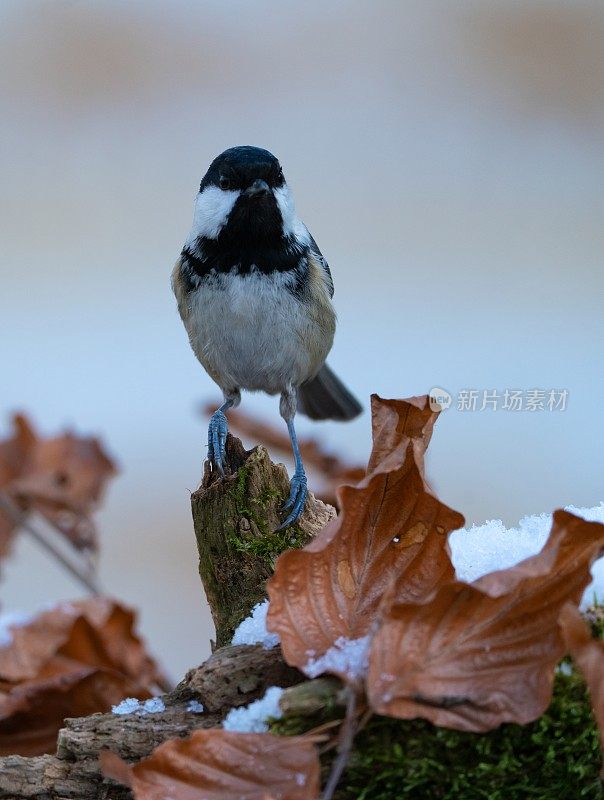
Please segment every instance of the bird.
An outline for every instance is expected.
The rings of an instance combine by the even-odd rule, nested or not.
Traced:
[[[362,406],[325,362],[333,343],[337,317],[332,302],[334,290],[330,268],[309,231],[296,214],[293,197],[278,159],[266,149],[248,145],[229,148],[213,159],[200,184],[194,204],[193,224],[172,273],[172,288],[194,355],[223,393],[224,402],[211,417],[208,432],[208,458],[211,468],[224,477],[225,451],[228,426],[225,412],[240,405],[242,390],[280,396],[279,411],[287,426],[295,463],[289,495],[281,511],[288,514],[277,531],[295,524],[303,511],[308,492],[307,479],[293,422],[297,410],[314,420],[351,420],[362,412]]]

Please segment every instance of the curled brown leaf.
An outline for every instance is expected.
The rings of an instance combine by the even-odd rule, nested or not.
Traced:
[[[57,732],[66,716],[81,716],[100,711],[107,711],[126,696],[149,697],[152,690],[162,679],[156,664],[147,654],[141,641],[134,632],[134,613],[107,598],[96,598],[91,600],[66,603],[44,612],[27,624],[12,627],[10,642],[0,648],[0,754],[36,755],[55,751]]]
[[[406,719],[422,717],[442,726],[471,731],[486,731],[506,722],[528,723],[543,713],[551,698],[554,668],[565,652],[558,624],[559,609],[567,602],[577,605],[590,578],[590,566],[604,549],[604,525],[585,521],[563,510],[554,513],[552,530],[542,552],[511,568],[492,573],[471,584],[453,581],[439,587],[427,602],[419,605],[413,602],[395,604],[387,614],[371,645],[367,689],[370,704],[377,713]]]
[[[341,513],[303,550],[290,550],[281,555],[268,586],[270,600],[268,628],[279,634],[285,659],[289,664],[305,669],[310,659],[317,659],[342,642],[358,642],[367,636],[376,622],[379,607],[387,590],[392,602],[409,600],[420,601],[440,582],[454,578],[446,534],[464,524],[463,517],[439,501],[431,492],[425,481],[423,458],[438,414],[430,409],[427,397],[404,400],[385,400],[373,395],[372,403],[373,449],[366,477],[356,486],[342,486],[339,491]],[[331,671],[347,679],[352,677],[350,670],[331,667]]]
[[[316,800],[319,792],[320,770],[319,759],[311,737],[282,737],[269,734],[237,733],[214,729],[196,731],[187,739],[171,740],[159,746],[150,756],[129,769],[113,755],[103,754],[101,765],[106,776],[130,785],[137,800],[234,800]]]
[[[96,549],[96,533],[90,516],[101,498],[106,483],[116,472],[116,467],[97,439],[77,436],[71,433],[48,439],[40,438],[24,416],[16,415],[14,419],[14,434],[0,444],[0,490],[17,503],[21,510],[39,512],[79,549],[92,550]],[[5,510],[0,510],[0,554],[5,553],[15,528],[15,520],[10,518]]]

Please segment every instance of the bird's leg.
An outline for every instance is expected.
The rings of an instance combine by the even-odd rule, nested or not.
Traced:
[[[208,430],[208,458],[212,464],[218,471],[224,478],[224,462],[226,455],[225,445],[228,431],[227,420],[224,412],[230,408],[237,405],[240,399],[240,395],[238,391],[228,395],[225,394],[225,401],[217,411],[211,417]]]
[[[294,425],[294,420],[296,401],[296,394],[291,390],[282,394],[281,403],[281,413],[287,424],[295,461],[295,471],[290,483],[290,494],[282,509],[284,511],[290,511],[287,517],[277,530],[281,530],[296,522],[302,513],[308,492],[306,475],[300,452]]]

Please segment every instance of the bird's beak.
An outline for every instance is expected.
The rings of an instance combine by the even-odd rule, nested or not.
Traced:
[[[268,194],[270,192],[270,188],[268,184],[264,180],[260,179],[256,179],[245,191],[245,195],[249,197],[264,195]]]

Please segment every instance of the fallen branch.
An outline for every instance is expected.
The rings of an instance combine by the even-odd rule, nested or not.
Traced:
[[[102,798],[106,800],[122,800],[130,795],[129,790],[103,778],[98,761],[100,752],[108,750],[132,763],[148,756],[160,744],[170,739],[187,737],[194,730],[218,727],[230,708],[247,704],[263,695],[267,688],[274,683],[285,688],[280,703],[285,715],[296,717],[309,717],[344,703],[341,684],[338,680],[321,678],[305,682],[302,674],[287,666],[281,658],[279,647],[268,651],[259,646],[236,646],[219,649],[201,666],[191,671],[172,693],[163,696],[165,710],[159,713],[99,714],[65,721],[65,726],[59,733],[56,755],[31,758],[16,756],[0,758],[0,799],[65,800],[69,798]],[[205,712],[197,713],[190,701],[202,702]]]

